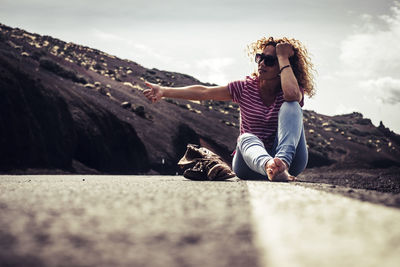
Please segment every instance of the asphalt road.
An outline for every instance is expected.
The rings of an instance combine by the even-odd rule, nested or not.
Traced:
[[[180,176],[0,176],[0,266],[313,266],[397,266],[400,261],[400,209],[360,201],[291,183],[277,183],[232,180],[221,182],[197,182],[187,180]]]

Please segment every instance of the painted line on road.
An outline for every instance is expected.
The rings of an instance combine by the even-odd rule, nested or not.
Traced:
[[[399,266],[400,258],[400,210],[356,200],[333,194],[288,183],[273,183],[262,181],[247,181],[255,229],[255,240],[259,249],[263,266],[273,267],[278,266],[361,266],[366,267],[371,266]]]

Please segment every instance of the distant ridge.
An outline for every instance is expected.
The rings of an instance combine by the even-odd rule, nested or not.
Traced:
[[[226,161],[231,162],[230,153],[234,150],[238,134],[239,116],[238,106],[232,102],[204,101],[200,104],[182,100],[166,99],[155,105],[150,104],[142,95],[145,81],[171,86],[181,86],[200,83],[197,79],[185,74],[146,68],[130,60],[124,60],[95,49],[28,32],[0,24],[0,147],[0,172],[5,173],[127,173],[131,174],[144,173],[174,174],[180,171],[175,164],[183,154],[187,143],[196,143],[208,147],[223,156]],[[400,136],[381,125],[376,127],[359,113],[354,113],[337,116],[328,116],[305,110],[304,120],[309,150],[309,167],[325,166],[347,168],[360,167],[371,168],[400,166]]]

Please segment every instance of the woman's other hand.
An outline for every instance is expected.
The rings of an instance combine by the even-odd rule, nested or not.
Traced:
[[[163,91],[162,87],[156,84],[145,82],[145,85],[150,88],[143,91],[143,93],[147,99],[148,98],[152,103],[154,103],[160,100],[163,96]]]
[[[292,45],[288,43],[278,43],[276,46],[276,51],[277,57],[283,57],[288,58],[293,56],[294,55],[294,51]]]

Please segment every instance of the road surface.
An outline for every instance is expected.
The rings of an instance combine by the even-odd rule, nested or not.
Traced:
[[[299,183],[273,183],[261,181],[242,181],[235,179],[222,182],[197,182],[187,180],[180,176],[53,176],[0,176],[0,266],[251,266],[398,266],[400,259],[400,209],[360,201],[303,186]]]

